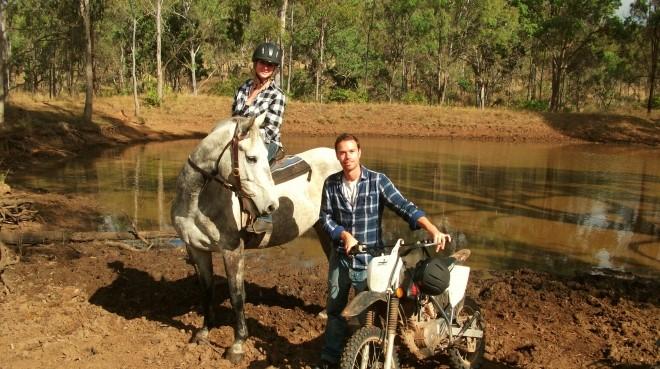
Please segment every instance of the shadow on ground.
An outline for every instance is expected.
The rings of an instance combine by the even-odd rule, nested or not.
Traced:
[[[630,115],[562,113],[541,113],[541,115],[552,128],[567,136],[578,139],[594,142],[623,143],[639,143],[649,145],[656,145],[660,144],[660,120],[656,119],[647,119]]]

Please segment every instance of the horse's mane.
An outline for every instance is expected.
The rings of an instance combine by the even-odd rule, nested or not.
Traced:
[[[232,116],[217,123],[210,133],[213,133],[227,126],[231,123],[235,123],[234,122],[233,118],[237,118],[240,116]]]

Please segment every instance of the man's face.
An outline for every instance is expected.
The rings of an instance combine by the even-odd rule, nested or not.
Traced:
[[[351,171],[360,166],[361,149],[358,148],[357,143],[353,140],[345,140],[337,144],[336,150],[336,154],[337,158],[341,165],[344,171]]]

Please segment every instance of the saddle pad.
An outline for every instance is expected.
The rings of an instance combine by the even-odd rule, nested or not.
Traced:
[[[311,172],[311,168],[308,163],[298,156],[292,155],[286,155],[283,159],[278,161],[271,166],[271,172],[273,180],[276,185],[287,181],[308,172]]]

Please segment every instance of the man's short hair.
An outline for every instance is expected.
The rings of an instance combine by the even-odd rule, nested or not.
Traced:
[[[355,141],[358,149],[360,149],[360,143],[358,139],[355,135],[348,133],[341,133],[337,138],[334,147],[336,152],[339,144],[340,143],[344,141]]]

